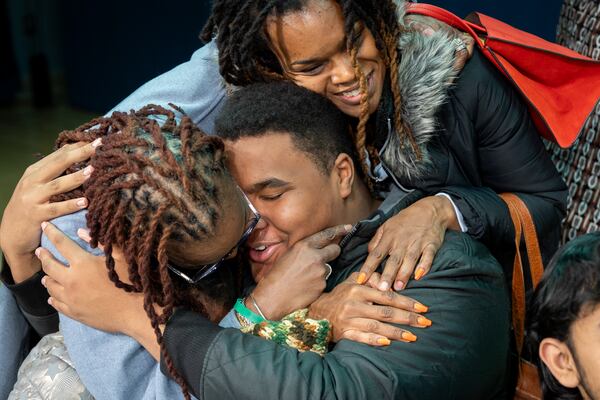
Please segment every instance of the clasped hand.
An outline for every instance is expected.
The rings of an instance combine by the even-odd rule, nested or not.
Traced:
[[[447,228],[459,230],[458,223],[455,212],[450,200],[442,196],[428,196],[416,202],[385,222],[377,231],[368,246],[369,254],[356,279],[357,284],[367,283],[385,292],[391,288],[402,291],[412,276],[417,280],[421,279],[430,269],[436,254],[443,242]],[[383,270],[381,274],[375,272],[383,262]]]
[[[329,293],[322,293],[325,283],[325,270],[321,267],[312,279],[323,281],[313,290],[299,285],[295,275],[287,271],[309,267],[315,269],[316,263],[322,263],[334,258],[339,254],[339,247],[334,242],[347,232],[348,227],[341,226],[326,230],[310,237],[288,252],[289,256],[281,260],[282,264],[272,268],[273,277],[266,276],[263,280],[264,293],[269,293],[267,283],[271,280],[284,288],[290,307],[306,307],[294,303],[295,293],[304,293],[313,304],[309,307],[313,318],[328,318],[333,326],[334,340],[345,338],[378,346],[387,345],[392,340],[414,341],[416,337],[411,333],[390,324],[402,324],[424,328],[432,323],[417,313],[428,311],[425,306],[413,300],[390,291],[384,292],[365,286],[355,285],[356,273]],[[131,335],[139,330],[140,324],[150,326],[143,309],[143,299],[141,294],[129,293],[115,287],[108,277],[104,256],[90,255],[51,224],[44,224],[44,233],[66,259],[71,267],[67,268],[53,257],[47,250],[41,248],[36,251],[45,273],[44,283],[50,294],[50,304],[60,312],[89,326],[109,332],[120,332]],[[117,249],[113,249],[116,270],[121,280],[127,281],[127,266],[123,254]],[[301,252],[310,248],[314,254],[307,258],[300,256]],[[81,229],[77,232],[81,238],[90,241],[86,231]],[[275,299],[269,298],[269,303],[276,303]]]

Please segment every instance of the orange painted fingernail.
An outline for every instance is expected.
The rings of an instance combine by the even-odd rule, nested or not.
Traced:
[[[416,311],[420,313],[423,313],[428,311],[428,307],[420,303],[415,303],[414,306],[413,306]]]
[[[415,278],[416,280],[420,280],[423,276],[425,274],[425,270],[423,268],[419,267],[416,271],[415,274]]]
[[[428,327],[432,325],[432,321],[422,316],[419,316],[417,319],[417,324],[422,327]]]
[[[358,276],[356,280],[356,282],[360,285],[362,285],[366,280],[366,274],[363,272],[361,272]]]
[[[391,341],[387,338],[379,338],[378,337],[377,342],[380,345],[387,346],[391,344]]]
[[[409,332],[403,332],[401,336],[403,340],[410,341],[408,342],[413,342],[417,340],[417,337],[413,334]]]

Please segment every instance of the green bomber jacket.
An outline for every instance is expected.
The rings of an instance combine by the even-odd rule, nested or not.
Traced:
[[[164,336],[167,349],[177,369],[188,383],[193,394],[200,399],[490,399],[508,398],[510,330],[510,308],[507,289],[501,266],[483,245],[462,233],[448,232],[428,274],[418,281],[411,280],[402,293],[430,307],[427,316],[434,323],[427,329],[405,327],[419,337],[414,343],[394,342],[386,347],[374,347],[346,340],[338,341],[324,357],[310,352],[302,352],[232,329],[220,328],[203,317],[183,309],[177,310],[166,326]],[[334,271],[328,282],[328,291],[342,282],[353,272],[359,270],[367,255],[367,245],[377,228],[389,218],[423,196],[417,191],[407,194],[395,189],[370,218],[357,223],[351,233],[341,241],[342,253],[332,264]]]

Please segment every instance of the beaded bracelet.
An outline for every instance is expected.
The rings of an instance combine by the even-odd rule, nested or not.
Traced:
[[[250,323],[255,324],[265,321],[261,316],[256,314],[245,306],[244,299],[238,298],[234,306],[234,311],[242,317],[250,322]]]

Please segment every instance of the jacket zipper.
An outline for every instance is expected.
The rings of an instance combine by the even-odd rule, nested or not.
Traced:
[[[359,227],[360,223],[359,221],[358,223],[354,225],[350,232],[341,240],[339,244],[340,248],[343,248],[349,241],[354,235],[357,231]]]
[[[402,190],[408,193],[412,192],[416,189],[411,189],[407,188],[398,181],[395,175],[386,165],[382,158],[380,159],[380,163],[383,169],[397,186]],[[392,131],[391,118],[387,116],[388,136],[385,142],[380,151],[380,154],[384,152],[389,143],[389,139],[390,135],[395,133]]]

